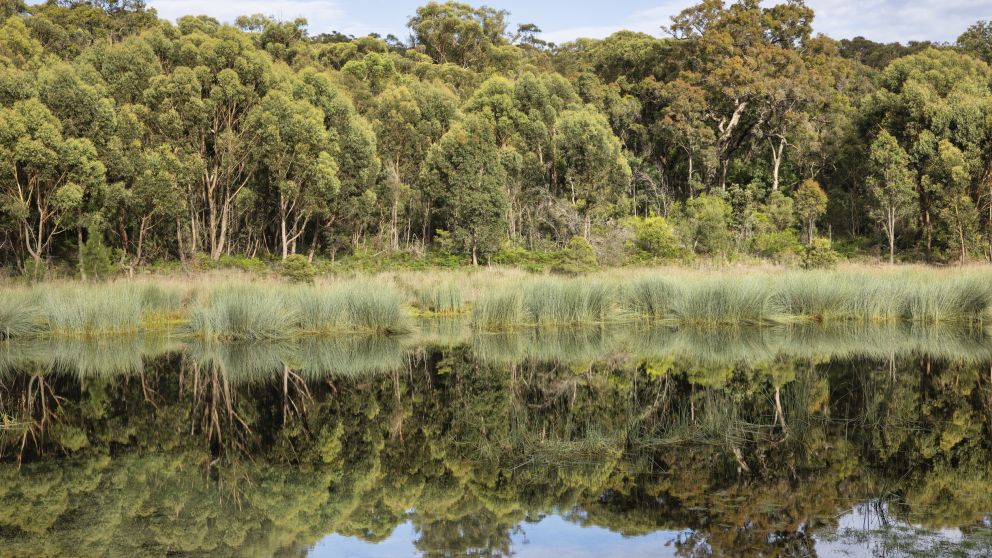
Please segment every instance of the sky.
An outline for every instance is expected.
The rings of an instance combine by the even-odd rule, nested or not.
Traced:
[[[806,0],[815,12],[814,30],[838,39],[862,36],[881,42],[924,40],[953,42],[968,26],[981,19],[992,19],[992,0]],[[423,0],[146,0],[162,17],[173,20],[178,16],[206,14],[228,22],[239,15],[261,13],[284,21],[302,17],[308,20],[310,34],[335,31],[358,36],[374,32],[382,35],[393,34],[402,39],[408,38],[406,22]],[[536,23],[544,32],[542,38],[558,44],[581,37],[602,38],[622,28],[661,36],[660,27],[669,23],[670,17],[699,0],[615,0],[605,1],[551,0],[487,0],[468,2],[476,5],[483,4],[510,11],[511,29],[519,23]]]

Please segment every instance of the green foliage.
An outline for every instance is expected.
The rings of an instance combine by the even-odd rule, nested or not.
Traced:
[[[576,236],[571,238],[566,246],[561,251],[558,262],[552,268],[552,270],[559,273],[575,275],[587,272],[593,270],[598,264],[597,257],[590,243],[584,237]]]
[[[305,283],[313,283],[318,271],[306,256],[298,254],[291,254],[284,259],[281,265],[281,274],[285,277],[294,282]]]
[[[80,247],[80,260],[79,264],[81,272],[84,277],[100,280],[105,279],[117,272],[119,267],[116,261],[119,256],[115,251],[104,243],[102,230],[97,226],[90,226],[88,233],[87,241]]]
[[[790,257],[802,253],[804,249],[798,238],[797,233],[793,230],[784,230],[782,231],[770,231],[758,233],[755,237],[754,243],[756,251],[761,255],[777,261],[787,261]]]
[[[517,267],[532,272],[540,272],[549,270],[559,262],[559,254],[549,251],[530,251],[520,246],[509,244],[505,244],[500,249],[491,260],[493,264]]]
[[[634,218],[629,221],[634,227],[634,238],[632,242],[635,257],[639,259],[662,260],[676,259],[684,256],[684,252],[673,227],[667,220],[661,217],[654,216],[645,218]]]
[[[322,269],[419,269],[494,262],[538,271],[554,267],[558,248],[577,233],[597,247],[601,265],[622,263],[621,244],[632,261],[675,260],[696,254],[721,260],[755,256],[789,262],[794,234],[810,244],[819,231],[855,237],[859,247],[886,239],[891,259],[970,260],[992,253],[988,182],[992,81],[989,22],[976,22],[951,46],[924,42],[880,44],[861,38],[839,41],[812,35],[813,10],[801,3],[703,2],[680,11],[666,28],[677,40],[627,31],[559,46],[544,42],[532,22],[508,29],[506,11],[448,1],[420,5],[408,20],[412,44],[379,36],[308,35],[304,21],[243,14],[231,26],[203,16],[161,22],[142,2],[51,2],[30,6],[18,0],[0,9],[0,160],[9,162],[0,173],[0,264],[39,273],[47,261],[57,275],[74,263],[97,266],[88,277],[106,274],[106,257],[97,244],[79,247],[77,231],[101,222],[105,248],[136,272],[144,265],[263,271],[294,252],[312,254]]]
[[[691,248],[694,252],[711,255],[727,254],[731,247],[731,235],[728,227],[731,207],[725,200],[717,196],[704,194],[686,201],[684,207],[682,220],[679,227],[679,231],[686,246]]]
[[[827,210],[828,197],[819,184],[813,180],[804,180],[794,195],[795,207],[797,214],[806,227],[806,241],[808,245],[813,243],[816,231],[816,222]]]
[[[839,258],[838,254],[833,249],[830,240],[825,238],[814,238],[804,249],[802,255],[802,264],[805,269],[820,269],[833,267],[838,262]]]

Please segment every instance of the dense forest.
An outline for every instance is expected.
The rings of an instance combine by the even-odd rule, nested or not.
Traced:
[[[602,265],[705,257],[795,262],[815,251],[886,260],[945,262],[992,259],[992,22],[977,22],[953,44],[880,44],[862,38],[838,41],[812,32],[813,11],[800,0],[765,6],[756,0],[706,0],[677,14],[656,36],[624,31],[602,39],[547,44],[536,24],[511,24],[507,11],[452,2],[425,4],[408,19],[409,37],[351,36],[259,15],[240,16],[232,26],[202,15],[166,22],[140,0],[49,1],[38,5],[0,1],[0,264],[28,273],[53,267],[98,274],[100,261],[129,269],[164,262],[216,261],[230,258],[338,260],[366,255],[463,263],[532,263],[557,252],[590,254]]]

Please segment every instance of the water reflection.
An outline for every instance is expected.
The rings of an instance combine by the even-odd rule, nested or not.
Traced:
[[[0,554],[16,556],[178,554],[241,555],[330,555],[347,548],[379,556],[397,551],[434,556],[566,555],[576,544],[597,554],[712,556],[749,554],[810,556],[844,550],[869,555],[988,554],[992,495],[992,353],[982,330],[907,328],[612,329],[526,330],[515,334],[474,335],[455,320],[425,324],[410,338],[343,337],[278,344],[232,345],[181,343],[170,338],[75,340],[0,345]]]

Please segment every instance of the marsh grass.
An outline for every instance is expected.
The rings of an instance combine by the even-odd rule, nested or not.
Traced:
[[[0,339],[10,339],[34,335],[43,329],[42,310],[37,297],[32,293],[21,290],[13,290],[3,293],[0,297]]]
[[[304,336],[356,333],[375,335],[391,335],[408,331],[402,296],[394,289],[383,283],[357,283],[329,286],[294,286],[263,284],[231,284],[218,286],[208,291],[190,310],[187,331],[198,338],[231,341],[249,341],[278,340]]]
[[[140,289],[130,286],[118,286],[114,288],[98,286],[71,286],[54,289],[46,293],[42,300],[43,311],[48,333],[62,336],[95,337],[113,335],[135,334],[143,329],[143,301]]]
[[[568,279],[550,277],[527,281],[518,285],[506,286],[478,299],[473,309],[473,323],[482,330],[503,330],[517,326],[542,326],[598,324],[610,321],[615,317],[617,290],[613,282],[599,279],[588,279],[584,278]]]
[[[459,285],[451,282],[445,282],[438,284],[432,284],[416,288],[416,299],[414,303],[417,309],[426,314],[446,315],[457,314],[464,311],[464,305],[462,291]]]
[[[344,279],[326,278],[310,286],[291,285],[278,281],[206,276],[189,283],[173,279],[126,281],[99,284],[49,283],[36,286],[0,289],[0,339],[45,336],[94,336],[129,335],[141,332],[180,332],[204,338],[245,341],[349,333],[389,335],[410,331],[410,317],[458,315],[471,308],[471,327],[482,332],[505,331],[517,328],[575,326],[647,322],[682,327],[771,327],[784,324],[887,323],[982,325],[992,320],[992,271],[980,267],[948,270],[914,267],[889,269],[859,267],[828,271],[740,270],[622,269],[573,278],[533,275],[502,270],[415,273],[407,272]]]

